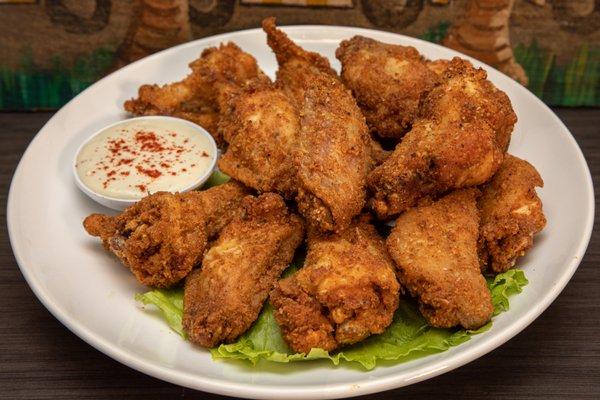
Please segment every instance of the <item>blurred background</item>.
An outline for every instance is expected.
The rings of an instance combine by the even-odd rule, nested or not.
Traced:
[[[275,15],[279,25],[302,24],[348,25],[397,32],[448,46],[475,57],[498,68],[526,86],[550,106],[600,106],[600,0],[245,0],[0,0],[0,110],[50,110],[58,108],[79,92],[104,75],[128,63],[157,51],[188,41],[225,32],[258,27],[264,17]]]

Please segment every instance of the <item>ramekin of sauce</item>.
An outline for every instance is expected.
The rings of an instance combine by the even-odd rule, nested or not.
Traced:
[[[199,187],[209,178],[216,164],[218,154],[216,143],[210,134],[200,126],[182,119],[163,116],[148,116],[119,121],[98,131],[82,144],[77,152],[73,167],[76,185],[92,199],[103,205],[116,210],[122,210],[150,194],[161,191],[176,192],[185,192]]]

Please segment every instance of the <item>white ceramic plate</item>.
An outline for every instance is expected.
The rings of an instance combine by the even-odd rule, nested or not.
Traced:
[[[247,30],[203,39],[164,51],[132,64],[97,82],[66,105],[44,126],[27,149],[13,177],[8,203],[8,225],[12,247],[23,274],[39,299],[61,322],[91,345],[126,365],[158,378],[195,389],[234,396],[257,398],[329,398],[359,395],[407,385],[433,377],[469,362],[501,345],[531,323],[558,295],[572,276],[585,252],[593,226],[594,202],[592,181],[584,158],[576,142],[561,121],[535,96],[503,74],[485,66],[492,81],[508,94],[519,117],[509,151],[528,160],[536,166],[545,181],[545,187],[539,191],[548,221],[546,229],[538,236],[534,247],[518,265],[526,270],[530,283],[520,295],[511,298],[511,309],[496,318],[492,329],[451,350],[399,365],[379,367],[369,372],[343,367],[334,368],[325,362],[287,364],[268,364],[253,368],[244,363],[212,361],[208,352],[191,345],[172,332],[158,316],[141,310],[133,299],[134,294],[144,290],[127,270],[102,249],[98,241],[86,235],[81,225],[82,219],[92,212],[108,212],[79,191],[72,180],[71,164],[76,149],[89,135],[106,125],[126,117],[122,109],[123,102],[136,94],[139,85],[152,82],[164,83],[180,79],[188,73],[187,64],[205,48],[231,39],[256,57],[261,67],[273,77],[277,65],[261,30]],[[450,58],[458,54],[451,50],[423,41],[390,33],[345,27],[299,26],[284,29],[300,46],[325,54],[338,67],[334,54],[340,40],[359,34],[388,42],[414,46],[429,58]]]

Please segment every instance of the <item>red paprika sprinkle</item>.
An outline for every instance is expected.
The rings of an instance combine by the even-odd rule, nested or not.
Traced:
[[[135,134],[135,140],[140,146],[143,151],[156,152],[160,152],[165,150],[165,148],[160,142],[157,136],[154,132],[140,131]]]
[[[155,169],[148,169],[144,168],[140,165],[136,165],[136,170],[140,173],[152,178],[157,178],[163,174],[159,171]]]

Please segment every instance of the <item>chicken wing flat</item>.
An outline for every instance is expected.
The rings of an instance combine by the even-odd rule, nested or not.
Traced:
[[[200,262],[208,240],[212,239],[224,225],[232,219],[247,191],[242,185],[232,182],[200,192],[176,193],[159,192],[148,196],[116,216],[93,214],[87,217],[83,223],[85,229],[90,235],[100,237],[105,248],[117,256],[142,284],[155,287],[170,287],[184,278]]]
[[[336,52],[336,56],[342,64],[341,76],[343,81],[351,90],[366,118],[367,123],[371,131],[381,137],[399,139],[407,132],[418,115],[420,99],[433,88],[438,78],[436,74],[427,67],[423,58],[414,47],[389,44],[361,36],[356,36],[351,39],[342,41]]]
[[[298,193],[296,200],[300,211],[312,226],[324,231],[341,230],[349,226],[353,217],[359,214],[365,203],[366,192],[365,187],[367,174],[372,162],[370,137],[364,118],[353,97],[330,68],[327,60],[318,54],[305,51],[294,43],[281,31],[276,28],[273,18],[263,21],[263,28],[267,34],[268,43],[276,55],[279,65],[277,76],[277,83],[290,97],[295,104],[300,114],[300,130],[297,154]]]
[[[393,264],[385,248],[385,244],[372,226],[363,221],[359,221],[337,234],[310,233],[308,244],[308,253],[304,267],[293,275],[278,282],[270,297],[271,304],[275,307],[275,317],[281,328],[284,339],[295,352],[308,353],[311,348],[320,348],[331,351],[343,346],[358,342],[373,334],[381,333],[391,323],[399,302],[399,285],[395,276]]]
[[[415,121],[411,130],[396,147],[392,155],[381,165],[371,172],[368,178],[368,184],[373,196],[369,203],[380,218],[385,219],[397,214],[413,206],[420,198],[430,195],[436,195],[448,190],[479,185],[489,180],[501,165],[516,117],[507,96],[495,88],[486,78],[486,73],[480,69],[476,69],[467,61],[454,58],[443,75],[442,82],[429,93],[424,102],[420,118]]]
[[[298,112],[288,97],[278,88],[263,86],[258,88],[249,88],[231,100],[228,111],[222,115],[219,127],[229,145],[218,163],[220,170],[248,186],[260,192],[277,192],[288,199],[293,199],[297,191],[296,167],[294,159],[298,143],[300,124]]]
[[[420,205],[405,212],[397,219],[396,224],[387,240],[387,247],[398,268],[398,275],[400,282],[413,296],[417,297],[422,314],[432,326],[444,328],[460,325],[468,329],[478,328],[490,320],[493,310],[490,292],[480,271],[477,248],[479,220],[476,202],[477,190],[472,188],[455,191],[428,205]]]
[[[257,198],[247,197],[243,202],[243,213],[224,228],[216,242],[206,254],[203,259],[201,268],[191,273],[186,280],[184,291],[184,307],[183,326],[191,342],[210,348],[222,342],[231,342],[248,329],[255,320],[277,279],[291,261],[297,247],[303,239],[303,224],[301,218],[288,212],[283,199],[275,193],[267,193]]]
[[[205,49],[199,58],[190,64],[192,72],[182,81],[161,86],[155,85],[144,85],[139,88],[138,98],[126,101],[123,108],[135,115],[169,115],[187,119],[204,127],[214,136],[218,144],[223,144],[222,140],[218,135],[218,124],[220,107],[226,102],[230,92],[237,88],[255,80],[268,81],[267,77],[259,68],[254,57],[243,51],[233,43],[229,42],[216,47]]]
[[[501,273],[513,267],[517,258],[524,255],[533,245],[533,236],[544,228],[546,221],[542,208],[542,203],[535,190],[536,186],[543,187],[543,181],[536,169],[526,161],[511,155],[507,154],[502,165],[491,181],[484,185],[482,189],[482,195],[478,202],[481,213],[480,243],[480,257],[483,268],[488,267],[493,273]]]

